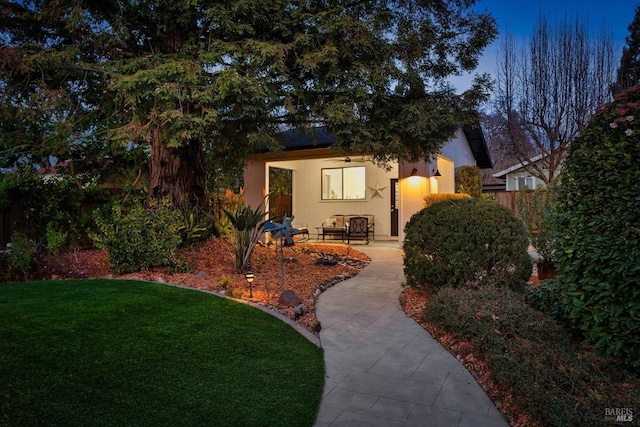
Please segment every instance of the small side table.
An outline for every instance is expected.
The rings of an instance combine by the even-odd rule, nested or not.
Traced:
[[[317,231],[318,229],[318,241],[321,233],[323,241],[325,241],[325,237],[328,236],[340,236],[341,241],[344,241],[345,237],[345,228],[343,227],[321,227],[316,227]]]

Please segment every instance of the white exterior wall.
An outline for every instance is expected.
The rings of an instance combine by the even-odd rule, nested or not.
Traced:
[[[437,183],[436,178],[430,176],[435,165],[434,163],[429,163],[421,162],[417,164],[400,163],[399,168],[399,184],[400,194],[398,239],[401,247],[404,240],[404,227],[414,214],[424,208],[424,197],[432,192],[437,192]],[[416,176],[410,176],[414,167],[418,170]]]
[[[339,162],[339,158],[334,160],[330,159],[316,159],[273,161],[266,163],[265,174],[268,181],[268,167],[275,167],[292,170],[293,187],[292,208],[294,216],[294,224],[306,224],[312,236],[316,235],[316,227],[322,226],[322,223],[332,215],[368,214],[375,216],[375,238],[385,240],[390,237],[390,210],[391,186],[390,179],[398,177],[398,168],[394,165],[390,171],[379,168],[370,162],[359,163],[354,161],[350,163]],[[326,168],[355,167],[365,166],[366,185],[366,200],[321,200],[321,169]],[[382,198],[377,196],[372,198],[374,192],[370,187],[379,188],[386,187],[380,191]]]
[[[452,161],[456,168],[465,165],[476,166],[476,161],[463,131],[459,129],[456,134],[456,136],[444,145],[439,154]]]
[[[390,238],[391,230],[391,179],[399,179],[398,222],[399,246],[404,241],[404,226],[414,214],[423,208],[424,196],[433,193],[455,193],[455,168],[464,165],[476,166],[475,159],[463,131],[459,130],[455,138],[444,145],[438,158],[432,162],[406,163],[394,164],[390,171],[379,168],[370,162],[359,163],[354,161],[350,163],[339,162],[340,158],[331,159],[307,152],[302,153],[290,152],[285,155],[290,158],[299,157],[292,160],[285,158],[265,161],[259,160],[248,161],[245,171],[245,197],[248,204],[255,207],[261,202],[268,187],[268,170],[269,166],[292,170],[293,187],[292,210],[295,217],[294,224],[306,224],[313,239],[316,235],[316,228],[332,215],[366,214],[375,216],[375,239],[385,240]],[[358,166],[366,166],[366,200],[321,200],[321,169],[328,168]],[[373,191],[371,187],[381,188],[382,197],[372,197]],[[442,176],[437,178],[433,176],[436,168]],[[414,167],[418,170],[416,176],[411,176]]]
[[[267,178],[265,174],[265,161],[259,160],[248,160],[245,166],[244,173],[245,204],[254,208],[260,205],[263,201],[267,186],[266,180]]]
[[[441,175],[440,177],[433,179],[437,179],[437,193],[455,193],[455,167],[461,165],[456,165],[452,160],[439,156],[437,160],[437,168]]]
[[[517,182],[519,178],[527,178],[531,181],[531,185],[527,186],[532,190],[538,187],[546,188],[546,185],[542,179],[532,176],[530,172],[521,169],[517,171],[511,172],[507,174],[506,185],[506,191],[517,191],[522,188],[518,188],[518,184]],[[546,176],[548,176],[548,170],[544,169]]]

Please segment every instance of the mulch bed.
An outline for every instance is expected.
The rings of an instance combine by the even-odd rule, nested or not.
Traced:
[[[224,290],[220,282],[224,275],[231,279],[232,287],[226,291],[246,300],[269,307],[295,320],[301,326],[313,331],[317,322],[315,315],[315,301],[320,292],[328,287],[357,274],[370,261],[367,256],[347,246],[322,244],[300,243],[284,249],[285,290],[293,290],[309,311],[301,316],[295,315],[293,307],[280,305],[281,280],[280,249],[272,245],[260,245],[256,247],[252,256],[252,271],[255,276],[252,286],[252,297],[244,274],[236,273],[234,266],[234,252],[231,244],[222,240],[213,240],[193,248],[179,250],[174,258],[184,260],[192,269],[187,273],[173,273],[167,268],[159,268],[120,275],[115,274],[112,270],[107,252],[96,250],[75,251],[54,256],[44,257],[39,260],[39,270],[29,279],[36,280],[90,278],[111,278],[134,279],[177,284],[184,286],[220,292]],[[329,262],[325,264],[317,264],[320,258],[335,262]]]
[[[460,362],[465,366],[503,415],[512,414],[507,420],[510,426],[515,427],[527,426],[532,427],[537,426],[530,421],[530,417],[516,406],[512,395],[506,390],[500,388],[491,379],[491,371],[477,348],[469,341],[444,331],[435,324],[425,321],[422,315],[429,302],[430,294],[426,292],[409,288],[405,288],[400,296],[400,303],[405,313],[419,324]],[[537,275],[537,270],[534,263],[533,273],[527,285],[540,285],[540,281]]]

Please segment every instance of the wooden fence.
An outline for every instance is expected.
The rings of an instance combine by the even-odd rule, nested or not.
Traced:
[[[492,194],[496,196],[499,204],[508,208],[515,214],[517,215],[516,196],[517,192],[513,191],[499,191],[495,192],[485,192],[485,194]]]

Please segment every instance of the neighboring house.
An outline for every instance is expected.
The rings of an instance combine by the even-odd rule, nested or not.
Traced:
[[[545,182],[541,179],[532,175],[526,166],[533,164],[541,165],[543,156],[544,155],[540,154],[531,158],[528,160],[501,171],[492,175],[496,178],[501,179],[506,182],[506,191],[518,191],[524,189],[525,187],[529,189],[536,189],[539,185],[543,188],[546,187]],[[549,176],[548,170],[546,168],[540,167],[547,177]],[[561,171],[562,163],[556,173],[556,174]]]
[[[480,172],[481,181],[482,185],[482,193],[495,193],[502,192],[506,191],[506,185],[504,180],[496,178],[494,176],[495,164],[493,169],[482,169]]]
[[[248,160],[245,168],[244,191],[246,203],[255,209],[269,192],[269,168],[291,169],[292,189],[291,214],[295,215],[294,224],[305,224],[314,238],[317,229],[333,215],[371,215],[374,219],[376,240],[404,240],[404,227],[414,213],[422,209],[424,196],[436,193],[455,193],[454,173],[457,166],[468,165],[491,168],[492,164],[481,129],[459,130],[456,136],[443,146],[436,160],[428,163],[423,161],[417,163],[399,162],[392,163],[389,170],[377,166],[367,159],[355,153],[349,156],[339,155],[330,149],[336,138],[321,127],[306,133],[294,130],[282,134],[281,143],[286,149],[281,153],[265,152],[254,156]]]

